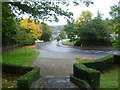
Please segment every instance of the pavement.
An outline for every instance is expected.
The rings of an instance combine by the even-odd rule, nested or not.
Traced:
[[[41,74],[40,72],[41,76],[50,76],[61,77],[64,76],[62,77],[67,76],[71,74],[72,74],[73,70],[73,65],[76,61],[71,59],[61,58],[37,58],[35,62],[33,64],[34,67],[40,67],[41,71]]]

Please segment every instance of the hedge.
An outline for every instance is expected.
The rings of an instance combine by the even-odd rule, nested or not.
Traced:
[[[94,69],[86,67],[85,65],[79,63],[75,63],[73,66],[73,70],[74,74],[75,77],[83,80],[88,81],[92,88],[98,88],[100,85],[100,72]]]
[[[91,87],[87,81],[74,77],[76,76],[70,75],[70,81],[80,88],[81,89],[87,90],[91,90],[92,87]]]
[[[14,65],[3,63],[2,64],[2,72],[6,72],[7,73],[20,75],[20,76],[17,80],[17,88],[28,88],[29,89],[32,83],[39,78],[40,74],[40,69],[39,68],[27,67],[23,66],[25,67],[22,66]]]
[[[81,63],[90,68],[91,68],[101,71],[108,69],[113,65],[114,61],[114,55],[109,55],[107,56],[106,56],[102,58],[92,61],[94,62],[90,62],[86,63],[88,62],[85,63]]]
[[[73,66],[73,73],[75,74],[73,74],[76,78],[81,79],[86,81],[90,84],[92,88],[99,88],[100,82],[100,72],[98,71],[102,71],[110,68],[112,65],[117,64],[119,65],[120,63],[120,55],[109,55],[107,56],[106,56],[102,58],[94,60],[87,62],[82,63],[78,62],[80,63],[75,63]],[[75,82],[78,80],[74,81],[76,80],[73,81]]]
[[[114,64],[116,64],[120,65],[120,55],[114,55]]]
[[[2,72],[4,72],[12,74],[16,74],[23,75],[32,70],[34,68],[31,67],[27,67],[23,66],[25,67],[16,65],[10,64],[2,63]]]
[[[39,78],[40,74],[40,69],[39,68],[35,68],[26,74],[17,79],[17,87],[20,88],[30,88],[31,84],[36,80]]]

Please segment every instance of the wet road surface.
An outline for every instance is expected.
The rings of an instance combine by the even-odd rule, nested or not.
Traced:
[[[56,41],[52,41],[52,42],[46,44],[42,44],[44,45],[39,46],[40,51],[41,49],[41,54],[37,57],[40,58],[70,58],[70,59],[78,57],[94,57],[98,58],[103,57],[110,54],[112,54],[115,52],[112,50],[83,50],[77,47],[73,47],[62,45],[60,44],[59,46],[58,43]]]

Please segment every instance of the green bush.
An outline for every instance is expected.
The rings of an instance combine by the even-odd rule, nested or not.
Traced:
[[[33,69],[29,72],[17,79],[17,87],[20,88],[30,88],[31,84],[36,80],[38,79],[40,75],[39,76],[40,72],[40,69],[39,68],[35,68]]]
[[[16,74],[23,75],[32,70],[34,68],[30,67],[26,67],[15,65],[10,64],[2,63],[2,72],[4,72],[12,74]]]
[[[120,55],[114,55],[114,64],[116,64],[120,65]]]
[[[17,87],[20,88],[30,88],[30,86],[35,80],[39,78],[40,74],[40,69],[39,68],[27,67],[20,66],[16,65],[14,65],[3,63],[2,66],[2,72],[6,72],[7,73],[20,75],[20,76],[17,80]]]
[[[75,44],[75,46],[81,46],[81,44],[82,44],[80,40],[77,40]]]
[[[90,83],[88,84],[90,84],[92,88],[99,88],[100,82],[100,73],[99,71],[107,70],[108,69],[115,64],[120,64],[120,55],[110,55],[106,56],[102,58],[95,60],[89,60],[86,62],[82,62],[84,61],[80,62],[81,60],[79,62],[79,63],[74,64],[73,67],[74,76],[79,79],[85,80],[86,81]]]
[[[74,76],[80,79],[88,81],[92,88],[98,88],[100,84],[100,72],[94,69],[89,68],[84,65],[79,63],[75,63],[73,66],[73,71],[74,69],[73,73],[74,71]]]
[[[95,60],[92,62],[87,62],[89,63],[85,62],[87,63],[81,63],[88,67],[91,68],[101,71],[108,69],[113,65],[114,59],[114,55],[108,55],[108,56]]]

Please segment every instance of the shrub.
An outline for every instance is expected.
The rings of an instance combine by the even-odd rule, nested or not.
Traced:
[[[25,74],[33,69],[32,67],[26,67],[15,65],[10,64],[2,63],[2,72],[4,72],[12,74],[17,74],[21,75]]]
[[[90,84],[92,88],[98,88],[100,83],[100,73],[99,71],[101,71],[108,69],[114,64],[120,64],[120,60],[118,59],[120,59],[120,55],[109,55],[107,56],[106,56],[102,58],[95,60],[89,60],[85,62],[84,62],[80,60],[79,63],[74,64],[73,66],[74,76],[79,79],[85,80],[86,81],[90,83],[88,84]],[[77,82],[77,80],[73,81],[76,82]],[[100,70],[98,71],[96,70]]]
[[[29,72],[17,79],[17,87],[20,88],[30,88],[31,84],[36,80],[38,79],[40,75],[39,76],[40,72],[40,69],[39,68],[35,68],[33,69]]]
[[[114,55],[114,64],[116,64],[120,65],[120,55]]]
[[[81,44],[82,44],[80,40],[78,40],[77,42],[76,40],[75,46],[81,46]]]
[[[100,72],[94,69],[89,68],[84,65],[79,63],[75,63],[73,66],[73,71],[74,69],[73,73],[74,71],[74,76],[80,79],[82,79],[88,81],[92,88],[98,88],[100,84]]]
[[[108,55],[108,56],[92,61],[94,62],[90,62],[86,63],[88,62],[82,64],[84,64],[84,65],[90,68],[91,68],[101,71],[108,69],[113,65],[114,59],[114,55]]]
[[[39,78],[40,74],[40,69],[39,68],[27,67],[20,66],[16,65],[14,65],[3,63],[2,66],[2,72],[6,72],[7,73],[21,75],[17,80],[17,87],[20,88],[30,88],[30,86],[35,80]]]

